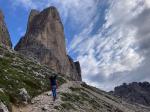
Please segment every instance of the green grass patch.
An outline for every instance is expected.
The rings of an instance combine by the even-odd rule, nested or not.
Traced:
[[[9,96],[5,93],[1,92],[0,93],[0,100],[6,105],[8,105],[10,100]]]
[[[62,101],[65,101],[76,102],[80,100],[80,96],[72,93],[61,93],[62,97],[61,96]]]
[[[81,90],[81,88],[70,87],[69,89],[73,90],[71,91],[80,92]]]
[[[64,103],[62,103],[61,106],[62,107],[67,110],[72,110],[70,109],[75,110],[76,110],[73,105],[73,104],[66,102]]]
[[[66,83],[66,80],[62,77],[59,76],[57,77],[58,85],[59,86],[63,84]]]
[[[83,87],[80,88],[76,87],[77,88],[73,87],[70,87],[70,88],[72,92],[73,93],[61,93],[62,98],[61,96],[62,101],[66,102],[73,103],[80,108],[80,106],[86,105],[87,103],[92,107],[88,107],[95,110],[100,110],[102,107],[103,109],[103,107],[99,101],[99,99],[95,97],[92,96],[94,95],[90,95],[92,94],[88,92],[88,90],[87,90]],[[92,87],[87,86],[89,90],[91,88]]]
[[[28,59],[17,53],[11,53],[7,50],[2,48],[0,48],[0,54],[4,56],[5,57],[0,57],[0,88],[3,88],[5,91],[5,93],[0,93],[0,100],[2,100],[5,104],[9,105],[11,103],[16,104],[21,102],[21,99],[19,95],[19,89],[24,88],[27,90],[31,98],[32,98],[46,91],[49,91],[50,89],[50,83],[48,77],[49,76],[51,75],[53,71],[45,66],[37,64],[37,63]],[[66,82],[66,81],[67,80],[60,76],[58,76],[58,80],[59,86]]]

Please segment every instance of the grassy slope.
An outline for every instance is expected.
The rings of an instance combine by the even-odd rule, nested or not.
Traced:
[[[21,103],[21,99],[19,95],[19,89],[24,88],[27,90],[31,98],[41,93],[50,89],[49,86],[49,81],[47,76],[51,75],[53,71],[53,70],[48,69],[46,66],[41,65],[38,63],[34,61],[30,60],[19,54],[14,52],[15,51],[8,51],[8,50],[1,47],[0,48],[0,91],[0,100],[6,104],[7,105],[9,105],[11,103],[15,104],[19,104]],[[58,81],[59,85],[60,85],[65,82],[65,80],[64,78],[59,76],[58,79]]]
[[[74,84],[71,86],[69,88],[70,91],[66,92],[65,91],[60,93],[61,99],[62,101],[60,105],[58,105],[54,106],[55,109],[60,112],[64,111],[65,112],[150,112],[150,108],[145,106],[130,104],[127,103],[118,98],[115,97],[109,94],[108,93],[91,86],[88,85],[84,83],[82,83],[79,87],[79,84]]]
[[[61,100],[64,102],[59,106],[55,106],[54,108],[58,110],[66,110],[75,111],[77,112],[82,111],[80,109],[86,110],[88,112],[125,112],[121,110],[119,108],[115,107],[107,102],[105,101],[104,101],[93,94],[92,93],[94,93],[94,92],[98,94],[103,96],[104,97],[109,99],[119,104],[120,102],[120,101],[115,99],[114,97],[110,97],[107,93],[90,86],[87,85],[83,83],[81,87],[72,87],[68,88],[73,92],[69,93],[61,93]],[[89,90],[93,92],[91,93],[88,91],[86,90]]]
[[[0,100],[8,106],[9,106],[10,103],[17,104],[21,104],[21,100],[19,94],[19,89],[24,88],[26,89],[31,97],[32,98],[44,92],[49,90],[49,81],[47,76],[51,75],[53,71],[54,70],[51,70],[45,66],[41,65],[35,61],[28,59],[21,55],[12,51],[8,51],[8,50],[1,47],[0,48]],[[62,92],[60,93],[61,99],[62,101],[60,105],[53,107],[57,110],[61,112],[63,110],[67,112],[78,112],[82,110],[84,110],[87,112],[128,112],[123,110],[127,109],[126,108],[130,110],[136,110],[140,112],[147,112],[149,111],[145,110],[139,106],[140,110],[136,108],[138,107],[124,104],[122,104],[122,101],[115,98],[105,92],[93,87],[89,86],[85,84],[80,85],[82,86],[76,87],[74,86],[76,85],[70,86],[69,90],[72,92]],[[65,77],[61,77],[60,74],[58,78],[59,85],[66,82],[66,81]],[[136,111],[132,111],[130,112],[134,112]],[[122,107],[119,106],[124,106]]]

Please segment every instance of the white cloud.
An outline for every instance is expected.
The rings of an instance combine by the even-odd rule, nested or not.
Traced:
[[[13,5],[17,6],[18,5],[23,6],[27,9],[32,8],[30,7],[34,8],[38,8],[37,7],[33,2],[34,1],[28,0],[16,0],[12,2],[13,4]]]
[[[137,39],[138,27],[134,25],[131,23],[134,19],[135,18],[141,14],[146,7],[148,3],[147,2],[149,1],[137,0],[119,0],[121,1],[115,0],[110,0],[110,5],[106,12],[105,18],[106,22],[104,23],[102,28],[101,28],[97,34],[91,36],[89,32],[81,32],[78,37],[79,38],[75,37],[75,39],[71,42],[73,43],[77,43],[70,49],[74,48],[75,49],[71,51],[78,54],[78,59],[80,60],[83,72],[83,77],[90,85],[92,81],[95,81],[95,85],[105,90],[111,89],[118,84],[120,84],[126,81],[127,83],[129,80],[129,78],[121,78],[127,76],[131,77],[130,81],[134,81],[134,77],[127,75],[136,70],[140,67],[145,59],[145,55],[138,52],[140,46],[138,41],[137,43]],[[95,28],[94,20],[91,28],[91,23],[90,22],[90,26],[85,29],[88,31],[93,31],[91,30]],[[117,75],[117,78],[112,80],[113,73]],[[96,75],[97,79],[92,80],[92,77],[95,77]],[[104,80],[102,81],[97,77],[99,77]],[[93,51],[91,54],[91,50]],[[106,89],[106,85],[108,86]],[[79,39],[80,41],[77,40]],[[123,76],[120,75],[122,74]],[[117,81],[118,83],[115,82]]]
[[[92,19],[96,12],[97,6],[96,6],[99,1],[100,0],[81,0],[83,1],[79,0],[37,0],[39,1],[35,0],[13,0],[12,2],[15,7],[20,6],[26,8],[28,10],[32,9],[36,9],[41,10],[45,8],[53,5],[57,7],[62,17],[64,22],[66,22],[68,19],[68,17],[71,17],[70,21],[72,21],[73,25],[71,26],[76,25],[78,25],[78,27],[85,27]],[[86,13],[87,12],[89,13]]]
[[[150,8],[150,1],[148,0],[144,0],[145,4],[146,7],[149,8]]]
[[[105,25],[106,27],[106,28],[111,25],[123,25],[127,22],[129,21],[139,13],[142,11],[143,7],[144,6],[139,5],[143,3],[143,0],[125,0],[121,1],[113,0],[110,2],[110,6],[107,13],[106,18],[107,21]]]

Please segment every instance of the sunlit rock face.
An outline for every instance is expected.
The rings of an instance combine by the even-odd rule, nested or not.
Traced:
[[[63,23],[62,25],[61,19],[57,10],[55,7],[49,7],[40,12],[35,10],[32,10],[30,14],[28,22],[27,29],[25,36],[21,38],[18,44],[16,45],[15,50],[29,57],[33,57],[37,59],[40,63],[48,65],[49,67],[59,73],[64,74],[70,77],[74,80],[81,80],[81,71],[78,71],[81,69],[78,69],[73,61],[70,56],[67,55],[66,48],[64,32]]]
[[[10,36],[7,28],[4,20],[4,16],[1,10],[0,11],[0,45],[2,45],[4,47],[11,48],[12,46],[12,44],[10,40]]]

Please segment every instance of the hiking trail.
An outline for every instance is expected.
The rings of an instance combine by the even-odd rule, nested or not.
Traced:
[[[62,101],[61,102],[60,96],[60,92],[65,92],[69,91],[69,86],[70,86],[74,83],[70,81],[70,82],[64,84],[60,86],[57,90],[57,97],[56,101],[53,101],[53,99],[51,91],[45,92],[40,95],[36,97],[31,100],[31,104],[26,105],[28,106],[22,107],[17,107],[13,106],[13,112],[44,112],[42,111],[51,112],[58,112],[58,110],[54,109],[54,107],[60,105]]]

